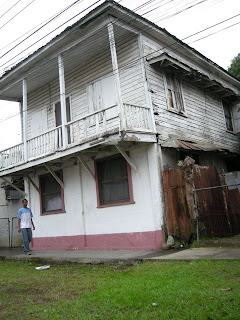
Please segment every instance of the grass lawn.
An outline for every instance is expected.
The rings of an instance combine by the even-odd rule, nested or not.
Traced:
[[[203,320],[240,319],[240,261],[221,261],[200,260],[196,261],[172,261],[146,262],[131,266],[118,265],[114,266],[73,264],[63,265],[52,264],[50,270],[35,271],[36,263],[0,261],[0,319],[65,319],[128,319],[158,319],[162,320],[169,319],[191,319]],[[154,307],[152,303],[158,304]]]

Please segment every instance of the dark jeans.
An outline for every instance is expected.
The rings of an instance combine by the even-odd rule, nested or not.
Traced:
[[[25,252],[29,252],[30,250],[30,249],[29,245],[32,239],[32,229],[30,228],[23,228],[21,229],[22,233],[23,242],[24,250]]]

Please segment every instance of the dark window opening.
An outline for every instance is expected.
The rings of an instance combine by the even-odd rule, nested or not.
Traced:
[[[184,103],[183,98],[180,81],[177,76],[171,73],[165,71],[167,89],[168,95],[168,106],[169,110],[174,110],[180,113],[184,113],[185,111]]]
[[[61,104],[59,100],[56,104],[55,102],[55,115],[56,127],[58,127],[62,125],[61,108]],[[71,121],[71,112],[70,99],[68,96],[66,99],[66,119],[67,123]],[[70,126],[67,127],[67,132],[68,144],[72,143],[71,142],[71,137]]]
[[[238,171],[240,171],[240,161],[239,157],[230,157],[232,158],[227,158],[226,161],[227,172]]]
[[[63,189],[53,176],[49,173],[49,174],[42,175],[39,177],[40,185],[40,194],[41,208],[41,212],[42,214],[47,213],[59,213],[64,211],[64,206]],[[55,172],[62,181],[62,171]]]
[[[116,156],[99,160],[96,161],[97,192],[98,198],[98,206],[102,206],[126,203],[133,203],[132,188],[131,174],[129,165],[123,157],[118,155]]]
[[[179,160],[183,160],[182,161],[188,156],[195,160],[195,164],[198,165],[199,165],[199,155],[195,153],[188,152],[182,151],[181,151],[177,154],[179,154]]]
[[[223,103],[223,107],[224,111],[225,119],[227,130],[232,131],[233,131],[233,125],[232,120],[231,107],[228,103],[224,102]]]

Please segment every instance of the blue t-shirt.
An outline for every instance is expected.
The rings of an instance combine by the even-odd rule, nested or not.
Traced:
[[[21,229],[24,228],[31,228],[32,226],[31,217],[32,219],[33,215],[32,212],[30,208],[23,208],[19,209],[17,216],[18,219],[21,219]]]

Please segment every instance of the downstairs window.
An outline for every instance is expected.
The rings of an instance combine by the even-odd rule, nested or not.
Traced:
[[[118,205],[134,203],[133,198],[132,183],[130,166],[126,161],[120,154],[116,156],[110,157],[98,160],[95,163],[96,177],[97,197],[98,203],[98,207],[101,207]]]
[[[61,213],[65,211],[64,204],[64,196],[63,189],[60,185],[50,173],[42,175],[40,176],[39,177],[40,193],[40,197],[41,213],[42,215],[46,214]],[[62,171],[55,172],[62,181]]]

